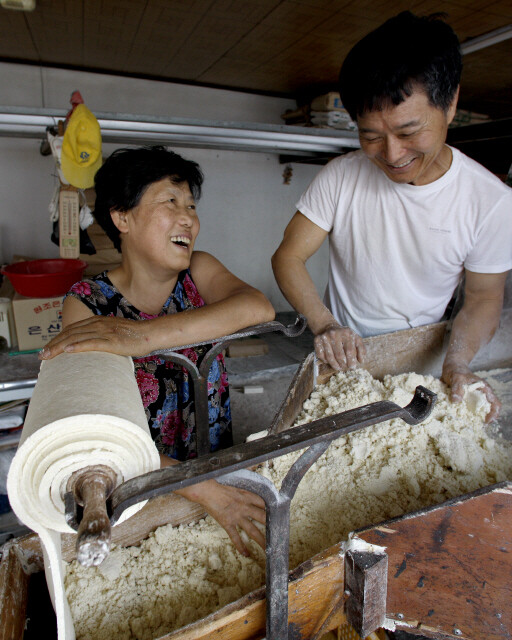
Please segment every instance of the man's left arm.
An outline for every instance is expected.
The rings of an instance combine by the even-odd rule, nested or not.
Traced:
[[[466,270],[465,277],[464,304],[454,320],[449,344],[443,367],[442,379],[451,387],[451,398],[453,402],[460,402],[464,394],[464,386],[479,381],[485,383],[482,389],[492,407],[486,417],[486,422],[490,422],[499,415],[501,404],[491,388],[486,382],[471,372],[469,364],[480,348],[490,341],[499,325],[503,301],[505,283],[508,272],[496,274],[489,274],[477,273]]]

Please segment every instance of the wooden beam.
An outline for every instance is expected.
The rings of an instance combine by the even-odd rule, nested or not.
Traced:
[[[344,575],[342,545],[335,545],[307,561],[290,573],[289,592],[289,637],[295,640],[313,640],[346,622],[346,618],[343,612],[344,594]],[[254,640],[265,636],[265,593],[263,587],[205,618],[182,629],[164,636],[159,640]]]
[[[4,548],[0,565],[0,640],[22,640],[24,634],[26,611],[28,596],[28,588],[29,576],[24,572],[23,567],[16,553],[14,545],[8,543]]]

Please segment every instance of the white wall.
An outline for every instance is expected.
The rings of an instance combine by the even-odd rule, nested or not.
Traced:
[[[202,226],[196,247],[211,252],[240,277],[263,290],[278,311],[290,308],[278,290],[271,271],[270,259],[295,208],[294,203],[320,168],[314,165],[294,164],[291,185],[284,185],[282,175],[285,166],[279,164],[277,155],[260,153],[180,148],[176,152],[199,163],[205,174],[203,196],[198,206]],[[237,92],[59,69],[40,69],[35,66],[0,63],[0,105],[8,106],[68,109],[71,92],[79,88],[88,107],[94,112],[112,112],[225,121],[283,124],[279,114],[295,105],[289,100]],[[35,257],[56,257],[59,249],[50,242],[51,227],[47,209],[55,183],[53,160],[39,154],[40,141],[17,138],[0,138],[0,262],[10,262],[14,253]],[[313,279],[322,294],[326,284],[327,245],[325,245],[307,264]],[[118,145],[104,145],[103,155],[109,155]]]

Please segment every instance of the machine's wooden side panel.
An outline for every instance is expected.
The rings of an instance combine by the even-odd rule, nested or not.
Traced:
[[[439,367],[443,352],[443,345],[446,328],[446,322],[442,322],[392,333],[366,338],[364,342],[366,349],[366,357],[365,368],[371,373],[374,378],[381,379],[387,374],[393,375],[413,371],[420,373],[429,373]]]
[[[24,632],[28,592],[28,585],[29,577],[24,571],[13,546],[8,546],[4,550],[0,564],[0,640],[22,640]]]
[[[175,526],[196,521],[206,516],[204,509],[199,505],[172,493],[151,500],[138,512],[129,519],[112,529],[112,542],[122,547],[140,544],[153,531],[160,526],[168,524]],[[44,569],[40,539],[35,533],[21,538],[17,542],[19,554],[25,565],[28,572],[38,571]],[[76,559],[76,534],[62,534],[62,551],[63,559],[69,562]]]
[[[367,354],[364,366],[374,378],[381,379],[387,374],[394,375],[413,371],[420,374],[440,375],[444,354],[444,345],[447,322],[440,322],[410,329],[369,337],[364,339]],[[512,356],[511,328],[512,324],[512,310],[508,309],[502,312],[501,324],[492,341],[481,349],[472,362],[472,370],[510,367]],[[335,371],[325,365],[320,367],[318,382],[323,383]]]
[[[387,617],[395,621],[398,628],[411,630],[411,626],[421,635],[437,638],[457,638],[499,640],[512,638],[512,542],[509,534],[512,529],[512,483],[503,483],[436,507],[377,526],[357,534],[365,541],[385,547],[388,555],[388,578]]]
[[[205,517],[206,513],[201,505],[192,502],[176,494],[172,493],[152,499],[138,512],[125,521],[114,527],[112,531],[112,541],[119,546],[127,546],[138,544],[159,526],[170,524],[176,526],[193,522]]]
[[[302,409],[302,405],[312,392],[315,383],[314,376],[314,355],[312,352],[304,359],[291,382],[287,393],[285,399],[281,405],[269,429],[269,434],[277,434],[287,429],[291,426]]]
[[[374,378],[381,379],[387,374],[393,375],[413,371],[420,373],[430,373],[440,367],[442,361],[443,347],[446,328],[446,321],[406,330],[365,338],[363,342],[366,348],[366,358],[364,367]],[[319,368],[317,383],[324,383],[335,371],[323,363]]]
[[[289,636],[295,640],[315,640],[346,621],[343,611],[344,597],[344,561],[340,545],[335,545],[302,565],[290,574],[289,595]],[[262,588],[227,606],[215,613],[193,624],[165,636],[159,640],[253,640],[265,637],[265,594]]]

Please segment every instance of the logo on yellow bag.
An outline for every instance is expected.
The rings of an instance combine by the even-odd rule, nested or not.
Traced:
[[[73,186],[85,189],[93,186],[95,174],[102,164],[101,133],[99,124],[93,113],[83,104],[79,104],[75,108],[69,120],[63,139],[61,157],[61,168],[64,178]]]

